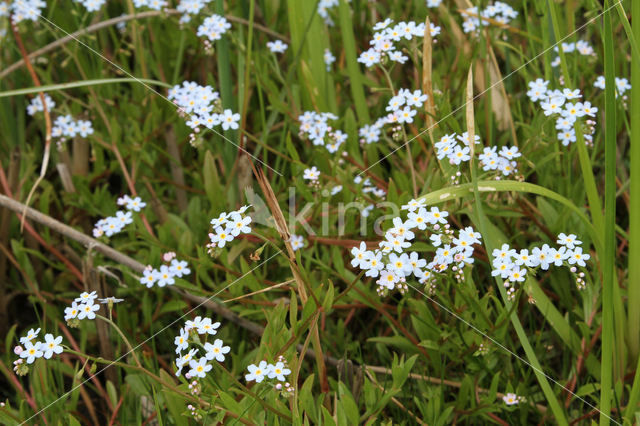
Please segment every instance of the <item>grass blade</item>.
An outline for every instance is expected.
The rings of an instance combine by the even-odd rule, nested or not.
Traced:
[[[363,78],[357,60],[357,55],[354,35],[350,8],[345,0],[340,0],[339,9],[339,22],[348,74],[350,87],[358,118],[361,124],[370,122],[369,113],[365,98],[363,86]]]
[[[233,82],[231,76],[231,61],[229,41],[226,37],[223,37],[216,42],[216,52],[219,82],[218,82],[223,108],[237,111],[233,96]],[[237,148],[228,142],[221,145],[225,167],[230,170],[233,164],[236,154]],[[237,132],[231,129],[224,132],[224,136],[237,143]],[[223,0],[217,0],[215,7],[218,14],[224,16],[224,5]]]
[[[0,92],[0,98],[21,95],[43,92],[48,92],[59,91],[74,88],[109,84],[132,83],[142,83],[152,85],[156,85],[169,88],[172,86],[164,82],[150,79],[126,78],[108,78],[104,79],[85,80],[59,84],[36,87],[26,88]]]
[[[628,339],[632,360],[639,355],[640,351],[640,192],[640,120],[631,120],[630,151],[629,225],[628,276],[627,284],[628,288],[628,328],[629,334]],[[630,99],[631,117],[637,116],[640,112],[640,60],[633,60],[631,66],[631,82],[632,86]],[[632,30],[636,39],[640,39],[640,2],[632,2],[632,16],[636,18]],[[640,382],[637,387],[634,382],[634,389],[636,393],[640,392]]]
[[[602,349],[601,370],[600,425],[606,426],[610,424],[610,417],[612,397],[614,337],[613,294],[614,279],[615,247],[615,207],[616,189],[615,185],[616,165],[616,115],[613,46],[613,34],[610,14],[604,14],[603,21],[604,64],[605,74],[605,202],[604,225],[604,256],[602,260],[603,287],[602,296]],[[604,2],[606,9],[609,4],[608,0]]]

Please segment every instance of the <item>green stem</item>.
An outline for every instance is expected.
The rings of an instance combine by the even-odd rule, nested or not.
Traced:
[[[628,341],[631,359],[637,357],[640,363],[640,342],[640,120],[635,119],[630,122],[630,156],[629,210],[628,265],[628,277],[627,281],[628,295],[628,325],[629,337]],[[631,82],[632,86],[630,99],[631,117],[638,117],[640,113],[640,61],[634,60],[631,65]],[[636,18],[633,23],[633,33],[636,39],[640,39],[640,2],[634,1],[632,5],[632,16]],[[640,383],[636,386],[640,370],[636,370],[636,379],[631,393],[640,394]],[[626,417],[629,418],[636,404],[627,409]]]
[[[143,368],[132,346],[129,341],[121,330],[111,319],[104,317],[100,315],[96,315],[97,318],[101,319],[111,325],[121,337],[127,346],[129,353],[131,353],[138,367]]]
[[[603,35],[605,79],[605,212],[604,235],[604,256],[602,260],[603,289],[602,294],[602,333],[600,415],[600,426],[606,426],[610,424],[611,403],[612,403],[614,339],[614,326],[613,299],[615,251],[615,206],[616,147],[616,115],[614,69],[613,44],[613,34],[610,14],[604,14],[603,19]],[[609,6],[609,1],[605,0],[605,8]]]
[[[37,87],[26,88],[0,92],[0,98],[43,92],[48,92],[59,91],[74,88],[100,85],[107,84],[134,83],[138,83],[150,85],[156,85],[170,88],[170,85],[161,81],[149,79],[127,78],[104,78],[106,79],[85,80],[66,83],[49,85]]]

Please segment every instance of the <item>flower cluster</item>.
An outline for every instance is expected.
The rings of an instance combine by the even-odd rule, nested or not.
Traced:
[[[184,366],[188,365],[190,369],[185,375],[186,378],[204,378],[213,367],[207,361],[215,360],[222,363],[225,359],[225,354],[230,352],[230,346],[224,346],[224,342],[220,339],[216,339],[213,343],[207,342],[207,337],[217,335],[217,330],[221,324],[220,322],[212,322],[212,318],[204,318],[198,316],[193,320],[188,320],[180,331],[179,335],[175,337],[174,342],[176,347],[175,352],[177,355],[175,362],[177,369],[176,376],[180,376]],[[190,342],[202,347],[205,351],[205,355],[196,360],[199,350],[197,347],[191,348],[189,345]],[[204,335],[204,343],[200,339],[200,335]]]
[[[335,24],[329,15],[329,10],[339,5],[339,0],[319,0],[317,7],[317,11],[318,15],[322,17],[326,25],[332,26]]]
[[[281,40],[277,40],[275,41],[270,41],[266,43],[267,48],[273,53],[283,53],[287,50],[288,46],[285,42],[284,44]]]
[[[233,239],[241,234],[247,234],[251,232],[251,228],[249,225],[252,221],[251,217],[244,214],[251,205],[245,205],[238,210],[228,213],[223,211],[218,217],[211,220],[211,224],[213,229],[213,233],[209,233],[210,242],[207,246],[211,254],[216,247],[222,248],[229,242],[233,241]]]
[[[186,23],[191,21],[191,15],[195,15],[199,14],[206,5],[212,1],[210,0],[180,0],[176,8],[178,12],[183,13],[183,15],[180,20],[180,23]]]
[[[125,226],[133,222],[132,211],[138,212],[147,205],[143,202],[142,202],[140,197],[131,198],[128,194],[118,198],[117,203],[119,206],[123,206],[130,211],[125,212],[121,210],[118,210],[115,215],[101,219],[94,224],[93,235],[97,238],[104,235],[109,237],[122,231]]]
[[[463,162],[470,161],[470,154],[469,137],[467,132],[465,132],[461,135],[451,134],[445,135],[437,142],[434,145],[436,152],[437,158],[441,160],[447,157],[452,165],[459,165]],[[476,144],[480,143],[480,138],[478,135],[474,135],[474,143]],[[462,146],[458,145],[458,141],[462,142]]]
[[[96,318],[96,312],[100,308],[99,304],[96,304],[97,294],[95,290],[90,293],[86,292],[81,293],[79,297],[75,298],[70,307],[64,309],[65,316],[64,318],[70,326],[76,326],[79,324],[79,320],[88,319],[92,320]]]
[[[561,46],[555,46],[553,50],[557,53],[561,48],[563,53],[570,53],[577,52],[584,56],[595,56],[595,52],[592,46],[588,42],[583,40],[580,40],[576,42],[566,43],[564,42],[559,45]],[[560,56],[557,56],[551,63],[551,67],[556,67],[560,65],[561,61]]]
[[[428,99],[428,95],[424,94],[419,90],[412,91],[408,89],[400,89],[397,94],[390,99],[386,107],[387,115],[380,118],[370,125],[365,125],[359,129],[360,144],[369,144],[378,142],[382,134],[383,127],[387,124],[395,125],[405,123],[412,123],[418,111]],[[393,132],[392,137],[395,139],[402,137],[402,128],[396,125],[392,130]]]
[[[357,61],[362,63],[367,67],[371,67],[382,62],[386,58],[392,61],[403,64],[408,60],[407,56],[403,55],[401,50],[394,45],[395,42],[399,42],[403,39],[410,40],[414,37],[424,37],[425,27],[424,23],[417,24],[413,21],[405,22],[400,22],[393,26],[390,25],[394,22],[388,17],[385,21],[376,23],[373,28],[375,32],[370,42],[371,48],[361,53]],[[430,23],[430,32],[432,37],[436,37],[440,32],[441,28]]]
[[[405,221],[400,217],[393,218],[393,227],[386,231],[384,240],[378,244],[378,249],[368,250],[365,242],[361,242],[359,247],[354,247],[351,252],[353,256],[351,265],[366,271],[365,276],[377,278],[378,292],[381,295],[395,288],[403,292],[407,291],[406,279],[413,275],[422,283],[427,283],[432,291],[436,273],[442,273],[449,269],[454,271],[456,279],[462,280],[462,269],[468,264],[473,263],[473,245],[480,243],[481,236],[471,226],[459,231],[457,237],[447,222],[448,212],[439,210],[436,206],[427,211],[424,200],[412,200],[401,208],[409,212]],[[414,251],[409,252],[418,231],[431,232],[430,239],[436,250],[433,260],[428,263]]]
[[[300,124],[299,136],[302,138],[309,138],[315,146],[325,146],[327,150],[331,153],[337,152],[341,144],[347,141],[347,134],[339,130],[335,130],[328,124],[328,120],[337,120],[337,116],[328,112],[322,112],[318,113],[313,111],[307,111],[298,117]]]
[[[37,20],[41,14],[42,9],[46,7],[46,2],[42,0],[21,0],[19,1],[14,1],[8,6],[5,2],[0,3],[0,16],[5,16],[9,15],[9,8],[10,10],[10,14],[14,23],[16,24],[25,20],[37,21]]]
[[[491,171],[496,170],[500,171],[502,175],[507,176],[517,171],[517,162],[513,159],[520,157],[521,154],[516,146],[503,146],[499,152],[497,152],[497,147],[485,147],[482,153],[478,157],[482,165],[483,171]]]
[[[571,272],[576,275],[576,284],[579,289],[584,289],[586,285],[583,272],[577,273],[577,266],[586,267],[585,261],[590,259],[589,253],[583,253],[582,242],[573,234],[560,233],[557,239],[558,248],[550,247],[547,243],[539,247],[534,247],[530,250],[524,249],[518,251],[505,244],[499,249],[494,249],[492,253],[493,260],[492,264],[493,268],[492,276],[498,276],[504,280],[504,286],[508,288],[507,292],[510,298],[515,297],[515,284],[524,282],[528,272],[534,275],[538,269],[548,270],[551,265],[558,266],[568,266]]]
[[[220,102],[219,93],[209,86],[201,86],[194,82],[185,81],[182,85],[177,85],[170,89],[167,97],[174,102],[179,108],[181,112],[187,115],[189,120],[185,123],[197,133],[201,125],[210,129],[221,124],[222,130],[235,129],[239,127],[240,114],[234,113],[229,108],[223,111]],[[192,141],[196,136],[192,134]]]
[[[364,179],[359,175],[354,178],[354,183],[358,185],[361,184],[363,185],[362,192],[366,194],[366,193],[370,193],[377,197],[382,198],[386,197],[386,192],[384,189],[376,187],[371,181],[369,177]]]
[[[74,2],[82,4],[87,10],[89,12],[94,12],[99,10],[106,2],[106,0],[74,0]]]
[[[260,384],[265,378],[272,379],[276,379],[282,383],[286,380],[285,376],[291,375],[291,370],[288,368],[287,363],[284,357],[280,356],[275,364],[268,363],[264,360],[260,361],[257,365],[253,364],[249,365],[247,369],[250,373],[245,375],[246,382],[253,381]],[[293,388],[286,382],[285,387],[287,392],[293,392]],[[283,389],[280,386],[278,390]]]
[[[201,37],[205,37],[211,42],[215,41],[220,39],[223,34],[232,26],[225,17],[218,15],[214,14],[204,19],[203,23],[198,27],[197,32],[197,36]]]
[[[58,137],[65,138],[63,137],[73,138],[78,135],[84,138],[94,133],[94,130],[90,121],[84,120],[74,120],[71,115],[65,115],[63,116],[58,116],[55,120],[52,129],[52,137]]]
[[[139,8],[146,7],[155,10],[160,10],[168,5],[167,1],[165,0],[133,0],[134,6],[134,7]]]
[[[175,278],[181,278],[190,274],[191,272],[186,261],[176,259],[172,259],[172,257],[166,257],[163,259],[168,263],[170,259],[170,264],[161,265],[159,270],[149,265],[147,267],[143,272],[143,276],[139,280],[141,284],[145,285],[149,288],[153,287],[155,283],[160,287],[162,287],[175,284]]]
[[[14,363],[14,371],[20,375],[25,375],[28,371],[28,367],[23,363],[30,364],[35,363],[35,359],[43,357],[48,360],[55,354],[59,354],[63,352],[63,348],[60,344],[62,341],[62,336],[55,337],[49,333],[45,334],[44,338],[44,342],[39,341],[35,341],[41,329],[39,328],[36,330],[30,329],[26,335],[20,338],[21,345],[17,345],[14,349],[14,353],[20,357]]]
[[[44,111],[43,105],[40,96],[35,96],[27,107],[27,113],[31,116],[35,115],[38,112]],[[45,102],[47,109],[49,112],[54,108],[56,104],[53,100],[48,94],[44,94]]]
[[[631,86],[628,80],[624,78],[615,77],[616,97],[623,96],[626,91],[631,89]],[[594,87],[604,90],[605,88],[605,76],[598,76],[594,83]]]
[[[493,21],[501,25],[506,25],[518,16],[518,12],[507,4],[496,0],[492,5],[487,5],[484,9],[480,10],[476,7],[472,7],[461,11],[464,22],[463,23],[463,29],[465,33],[477,32],[480,27],[490,25]]]
[[[590,101],[580,102],[573,102],[582,97],[579,89],[574,90],[567,88],[560,90],[551,90],[547,88],[549,81],[539,78],[534,81],[529,82],[529,91],[526,93],[533,102],[539,102],[542,109],[546,116],[557,116],[556,121],[557,136],[564,146],[576,141],[576,135],[574,126],[578,118],[585,117],[590,117],[586,123],[589,127],[585,128],[584,139],[591,144],[596,122],[590,118],[595,118],[598,108],[591,105]]]

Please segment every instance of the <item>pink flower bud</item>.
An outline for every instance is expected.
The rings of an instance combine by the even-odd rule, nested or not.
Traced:
[[[15,345],[14,352],[16,355],[20,355],[23,352],[24,348],[23,350],[22,346],[18,345],[16,347]]]

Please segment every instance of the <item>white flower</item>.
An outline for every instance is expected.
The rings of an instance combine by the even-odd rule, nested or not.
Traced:
[[[211,242],[217,245],[218,247],[223,248],[227,242],[231,242],[234,238],[229,229],[223,229],[222,227],[218,227],[215,231],[217,233],[213,234],[211,233],[209,234]]]
[[[392,271],[383,270],[380,274],[380,277],[377,282],[380,286],[391,290],[395,287],[395,283],[399,281],[399,277]]]
[[[366,244],[363,240],[358,247],[353,247],[351,251],[353,258],[351,262],[352,267],[357,267],[363,269],[363,264],[367,262],[366,254],[368,252]]]
[[[159,287],[163,287],[166,285],[171,285],[175,283],[175,280],[172,273],[167,265],[162,265],[159,272],[158,277],[158,281],[157,283]]]
[[[413,212],[411,209],[409,214],[408,212],[408,219],[412,221],[419,230],[425,230],[427,222],[427,212],[424,207],[420,207],[417,213]]]
[[[94,304],[92,300],[91,302],[86,303],[79,306],[79,312],[77,318],[81,320],[86,318],[89,319],[95,319],[96,316],[95,311],[99,310],[100,306],[98,304]]]
[[[384,269],[384,264],[382,261],[382,252],[375,253],[369,250],[366,255],[366,264],[361,264],[360,268],[366,270],[365,276],[376,278],[379,275],[380,271]]]
[[[129,211],[130,212],[117,211],[116,214],[115,218],[122,224],[122,226],[129,224],[133,222],[132,215],[133,214]]]
[[[175,362],[178,369],[176,372],[176,376],[180,376],[183,367],[191,361],[196,353],[197,353],[197,349],[191,349],[189,352],[184,355],[177,358]]]
[[[315,181],[319,179],[320,173],[317,168],[314,166],[310,168],[304,170],[303,179],[308,180]]]
[[[99,302],[103,304],[113,304],[122,302],[125,299],[114,298],[116,297],[110,296],[106,298],[102,298],[98,299]]]
[[[191,368],[188,373],[192,377],[198,377],[203,378],[207,375],[205,374],[213,368],[210,364],[207,364],[207,360],[205,357],[201,357],[199,361],[192,359],[189,363],[189,367]]]
[[[280,381],[286,381],[285,377],[291,373],[291,369],[285,368],[284,362],[278,362],[274,365],[269,365],[269,369],[268,376],[269,379],[276,378]]]
[[[558,249],[553,249],[553,247],[550,251],[549,256],[552,260],[551,262],[555,264],[555,266],[562,266],[563,262],[563,261],[568,259],[570,255],[567,251],[566,247],[563,246]]]
[[[52,334],[48,333],[45,336],[45,342],[41,344],[40,349],[44,351],[43,357],[47,359],[50,359],[54,353],[58,354],[62,353],[63,349],[60,344],[62,340],[62,336],[57,336],[59,337],[54,338]]]
[[[26,335],[26,336],[20,338],[20,343],[22,344],[26,344],[26,343],[31,341],[37,337],[41,329],[40,328],[36,329],[38,330],[30,329]]]
[[[545,243],[541,248],[535,247],[532,250],[532,255],[536,257],[540,265],[541,269],[545,270],[549,270],[549,266],[553,261],[550,255],[550,247]]]
[[[72,319],[77,317],[79,313],[79,308],[78,304],[74,301],[70,307],[65,308],[64,312],[65,314],[65,318],[64,316],[65,321]]]
[[[188,348],[188,331],[184,329],[180,329],[180,335],[176,336],[174,340],[174,344],[176,345],[176,351],[175,349],[176,354],[178,354],[183,350],[184,350]]]
[[[293,251],[295,251],[305,246],[305,243],[303,238],[304,237],[293,234],[291,234],[290,237],[290,243]]]
[[[461,162],[470,161],[470,154],[469,156],[470,148],[466,147],[461,148],[461,147],[456,145],[453,152],[449,157],[451,163],[458,166]]]
[[[181,277],[184,276],[189,275],[191,271],[188,267],[188,263],[185,261],[180,261],[176,259],[171,260],[171,265],[169,269],[171,274],[177,277]]]
[[[283,53],[287,50],[288,46],[285,42],[284,44],[281,40],[278,40],[274,41],[270,41],[266,43],[266,45],[271,52],[276,53]]]
[[[212,322],[211,318],[204,318],[199,324],[197,328],[197,332],[200,334],[206,334],[213,335],[217,334],[217,328],[219,328],[221,324],[222,323],[218,322],[212,323]]]
[[[432,207],[428,213],[427,211],[427,222],[434,224],[438,223],[442,224],[446,224],[447,222],[445,218],[450,214],[446,211],[441,211],[436,207]]]
[[[514,266],[511,270],[509,274],[509,280],[512,282],[521,282],[525,281],[526,269],[522,269],[518,266]]]
[[[228,225],[228,229],[233,236],[237,236],[241,233],[250,233],[252,229],[248,226],[252,221],[251,216],[247,216],[243,218],[238,214],[236,216],[232,215],[232,222]]]
[[[409,212],[413,212],[417,209],[424,207],[426,203],[424,199],[420,199],[416,200],[417,199],[412,199],[406,204],[401,207],[402,210],[408,210]]]
[[[519,400],[518,396],[516,394],[510,393],[508,393],[502,397],[503,401],[508,405],[513,405],[518,404]]]
[[[413,269],[410,263],[408,255],[406,253],[402,253],[399,257],[396,253],[391,253],[389,256],[389,262],[387,265],[387,269],[392,272],[399,277],[404,277],[412,272]]]
[[[198,329],[200,326],[202,322],[202,318],[201,316],[197,316],[192,320],[187,320],[185,323],[185,330],[190,331],[188,330],[194,329]]]
[[[413,122],[413,118],[417,113],[417,111],[412,109],[410,106],[405,106],[402,110],[397,113],[399,123],[411,123]]]
[[[43,356],[43,353],[41,349],[41,342],[35,342],[35,345],[32,341],[28,341],[24,344],[25,348],[20,354],[20,358],[26,358],[27,364],[32,364],[36,358],[39,358]]]
[[[567,235],[564,233],[562,233],[558,235],[557,243],[561,245],[563,245],[570,249],[574,249],[576,244],[577,245],[581,245],[582,241],[578,240],[575,234],[571,234]]]
[[[248,365],[247,369],[250,373],[245,375],[246,382],[255,380],[258,383],[262,382],[265,376],[268,372],[268,367],[267,362],[262,360],[257,367],[255,364]]]
[[[324,52],[324,60],[326,67],[326,71],[330,71],[332,62],[335,62],[336,58],[327,47]]]
[[[545,102],[541,102],[540,105],[544,112],[545,116],[548,116],[555,113],[559,113],[562,106],[564,105],[565,99],[564,97],[554,97],[549,99],[549,101]]]
[[[219,362],[224,362],[225,358],[224,354],[227,354],[230,350],[230,346],[223,346],[223,341],[220,339],[216,339],[213,344],[208,342],[204,344],[204,348],[206,352],[205,358],[209,360],[215,359]]]
[[[570,255],[567,260],[570,265],[576,264],[579,266],[586,267],[585,261],[590,259],[590,255],[587,253],[583,253],[581,247],[577,247],[571,251]]]
[[[411,243],[405,241],[403,237],[395,235],[388,231],[385,235],[386,241],[381,242],[392,249],[398,253],[402,253],[403,249],[410,247]]]
[[[97,297],[97,292],[95,291],[90,292],[92,293],[85,292],[81,293],[79,297],[75,298],[75,302],[81,303],[85,303],[89,302],[93,303]]]
[[[140,282],[145,285],[149,288],[151,288],[158,279],[159,281],[159,272],[155,269],[149,270],[151,269],[145,269],[143,272],[143,277],[140,278]]]
[[[147,205],[146,204],[146,203],[141,201],[141,197],[136,197],[132,199],[129,199],[126,205],[127,210],[132,210],[138,212]]]
[[[233,113],[230,109],[226,109],[220,116],[221,121],[221,125],[223,130],[234,129],[239,129],[240,113]]]

